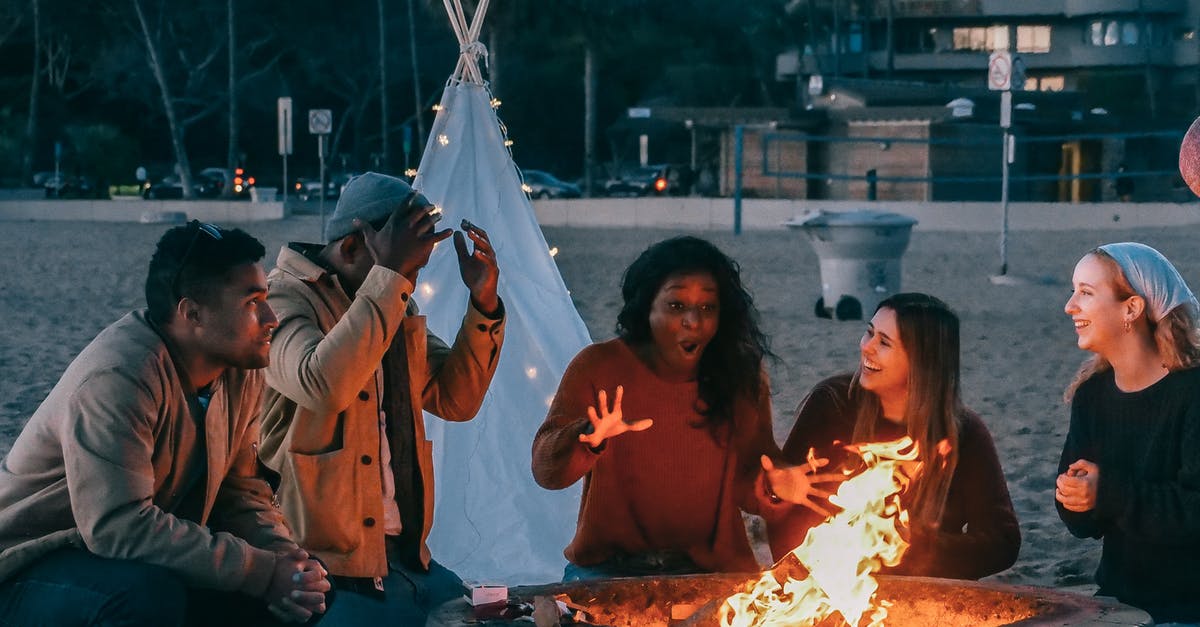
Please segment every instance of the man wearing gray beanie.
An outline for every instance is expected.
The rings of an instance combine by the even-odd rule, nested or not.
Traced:
[[[432,445],[424,436],[423,410],[454,422],[474,418],[495,370],[504,334],[504,307],[497,294],[498,272],[495,254],[485,231],[465,221],[453,236],[463,282],[470,291],[470,303],[452,347],[430,333],[411,296],[420,270],[427,262],[435,244],[451,236],[452,229],[434,230],[440,211],[401,179],[369,172],[349,181],[325,227],[325,245],[292,243],[283,248],[268,279],[268,301],[280,319],[271,346],[259,454],[264,464],[279,475],[278,501],[301,546],[324,561],[339,596],[323,619],[324,625],[423,624],[430,609],[465,592],[459,577],[431,559],[426,542],[434,515]]]

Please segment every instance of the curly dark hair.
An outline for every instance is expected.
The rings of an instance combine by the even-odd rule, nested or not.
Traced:
[[[239,229],[225,229],[193,220],[186,225],[170,228],[160,239],[149,265],[145,288],[149,319],[158,325],[170,322],[180,298],[188,297],[205,304],[211,304],[232,270],[239,265],[258,262],[265,254],[265,247],[254,237]]]
[[[629,344],[635,345],[653,341],[649,319],[651,305],[659,290],[670,276],[696,272],[706,272],[712,275],[718,285],[719,315],[716,334],[701,356],[698,377],[699,399],[697,410],[704,418],[704,425],[714,432],[733,422],[735,402],[739,399],[753,399],[761,392],[764,385],[762,373],[764,357],[771,356],[767,336],[760,330],[757,310],[752,297],[742,284],[739,265],[710,242],[693,236],[681,236],[659,242],[646,249],[626,270],[622,279],[623,306],[617,317],[616,333]]]

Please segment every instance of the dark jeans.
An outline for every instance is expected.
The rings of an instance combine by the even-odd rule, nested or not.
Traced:
[[[337,591],[337,598],[321,621],[320,627],[351,627],[379,625],[392,625],[408,627],[425,625],[429,614],[441,604],[464,595],[465,589],[459,576],[432,560],[428,572],[394,563],[390,565],[388,576],[383,581],[384,592],[380,594],[369,591],[351,590],[339,587]],[[338,587],[336,580],[333,586]]]
[[[684,553],[673,551],[661,551],[635,555],[618,554],[601,563],[583,566],[568,562],[564,569],[563,582],[567,582],[609,578],[651,576],[684,575],[706,572],[698,566]]]
[[[62,549],[52,553],[0,584],[0,626],[9,627],[45,626],[66,627],[100,626],[109,627],[207,625],[273,625],[278,623],[266,612],[264,601],[236,593],[189,589],[177,575],[165,568],[135,561],[102,558],[80,549]]]

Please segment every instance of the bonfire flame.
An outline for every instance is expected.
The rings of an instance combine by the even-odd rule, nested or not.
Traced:
[[[837,493],[828,499],[842,511],[809,531],[803,543],[766,573],[749,592],[736,594],[727,599],[720,612],[722,627],[751,627],[771,625],[814,625],[838,611],[848,625],[857,626],[864,614],[868,614],[870,627],[881,625],[887,614],[886,602],[876,602],[874,597],[878,586],[872,574],[884,565],[893,566],[899,563],[908,545],[898,530],[907,526],[908,514],[900,506],[899,497],[921,467],[916,463],[918,448],[911,438],[906,437],[895,441],[857,445],[849,448],[861,456],[865,469],[841,483]]]

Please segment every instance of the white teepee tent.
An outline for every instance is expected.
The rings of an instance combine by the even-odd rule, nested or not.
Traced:
[[[558,581],[566,561],[561,552],[574,533],[579,503],[579,486],[553,493],[534,484],[530,468],[532,438],[543,419],[566,364],[590,339],[551,256],[506,144],[506,135],[477,62],[488,53],[477,40],[488,2],[483,0],[469,23],[458,0],[444,0],[463,52],[445,90],[413,185],[445,210],[442,225],[457,228],[463,217],[487,230],[500,266],[499,290],[507,313],[507,330],[497,372],[479,414],[471,422],[451,424],[427,414],[428,432],[435,445],[436,506],[430,544],[434,558],[467,580],[512,584]],[[416,296],[433,332],[448,341],[453,338],[468,300],[452,245],[446,241],[438,247],[418,280]]]

